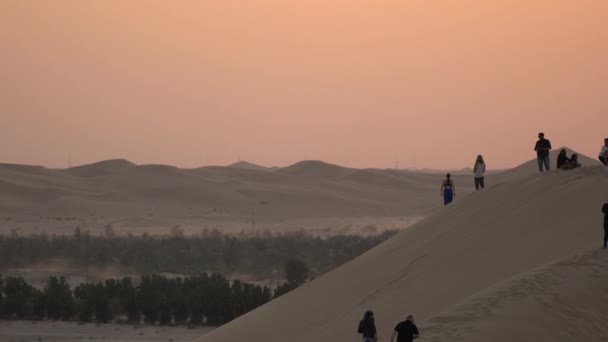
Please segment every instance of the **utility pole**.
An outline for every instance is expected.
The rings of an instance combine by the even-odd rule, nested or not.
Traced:
[[[85,240],[84,245],[85,254],[84,258],[85,268],[85,283],[89,283],[89,264],[88,245],[88,240],[89,236],[85,232],[86,218],[82,218],[82,236]]]
[[[255,208],[252,213],[251,220],[251,230],[252,234],[254,233],[255,229]]]

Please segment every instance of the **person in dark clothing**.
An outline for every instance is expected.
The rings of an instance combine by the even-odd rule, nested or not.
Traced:
[[[565,168],[566,170],[570,170],[581,167],[582,166],[578,161],[578,156],[577,154],[573,154],[570,159],[570,160],[567,161]]]
[[[603,205],[602,210],[603,214],[604,212],[604,249],[606,249],[608,244],[608,201]]]
[[[537,152],[537,157],[539,170],[542,174],[543,170],[543,164],[546,170],[546,171],[550,171],[550,163],[549,152],[552,148],[550,141],[544,138],[544,133],[539,133],[538,138],[540,139],[536,143],[534,150]]]
[[[608,166],[608,138],[605,138],[604,140],[604,144],[601,148],[600,154],[599,154],[598,158],[604,165]]]
[[[373,311],[369,310],[365,312],[363,319],[359,322],[358,331],[359,334],[362,334],[362,338],[363,342],[376,342],[378,338],[375,323]]]
[[[562,169],[570,160],[567,156],[567,151],[564,149],[562,149],[559,154],[557,158],[557,169]]]
[[[419,332],[417,327],[414,323],[414,317],[410,314],[405,321],[399,323],[395,328],[391,338],[391,342],[394,342],[395,337],[397,336],[397,342],[411,342],[415,339],[419,337]]]

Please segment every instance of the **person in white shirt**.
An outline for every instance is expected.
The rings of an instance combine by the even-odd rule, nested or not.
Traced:
[[[482,155],[478,155],[473,169],[474,177],[475,184],[476,190],[483,189],[485,185],[484,182],[484,174],[486,170],[486,166],[483,158]]]
[[[599,157],[598,157],[601,162],[605,165],[608,166],[608,138],[604,139],[604,144],[601,149]]]

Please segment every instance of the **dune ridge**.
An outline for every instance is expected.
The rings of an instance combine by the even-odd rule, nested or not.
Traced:
[[[7,233],[16,229],[25,233],[36,232],[71,233],[79,222],[86,220],[88,229],[103,233],[105,225],[110,224],[120,232],[166,232],[175,225],[181,225],[187,232],[198,233],[205,227],[212,227],[235,233],[250,228],[251,216],[256,215],[257,229],[274,231],[284,229],[292,230],[330,228],[341,232],[345,226],[356,230],[369,225],[376,225],[381,229],[402,228],[442,207],[439,187],[445,172],[433,172],[389,169],[354,169],[318,161],[304,161],[282,168],[267,168],[246,162],[242,162],[228,166],[210,166],[187,169],[166,165],[137,165],[125,159],[114,159],[67,169],[49,169],[39,166],[0,164],[0,217],[12,219],[8,221],[0,220],[0,233]],[[511,170],[487,172],[486,185],[492,186],[515,176],[535,172],[537,163],[533,160]],[[457,188],[457,202],[473,191],[471,170],[464,173],[456,171],[453,175]],[[72,225],[42,219],[67,217],[79,219]],[[581,155],[581,160],[586,167],[599,163]]]
[[[449,320],[451,310],[459,305],[476,307],[472,299],[487,291],[492,296],[492,289],[508,288],[509,281],[543,267],[551,269],[556,261],[590,250],[589,262],[605,265],[608,252],[598,250],[601,244],[602,222],[601,206],[608,198],[608,170],[597,165],[566,172],[538,173],[533,160],[501,175],[502,181],[483,192],[473,194],[445,208],[437,209],[434,214],[360,257],[251,313],[224,326],[201,339],[206,342],[247,340],[260,341],[352,341],[358,339],[356,324],[365,310],[374,309],[381,338],[386,340],[395,324],[409,313],[416,314],[421,330],[435,341],[446,341],[466,336],[467,341],[507,340],[530,341],[548,340],[542,336],[550,336],[560,341],[570,341],[571,335],[554,332],[562,327],[564,321],[540,320],[545,311],[552,317],[565,319],[569,307],[576,305],[585,307],[578,316],[573,314],[568,319],[569,324],[594,327],[586,340],[599,341],[606,337],[605,329],[597,325],[608,303],[605,295],[580,297],[562,295],[567,292],[584,293],[586,288],[599,289],[602,283],[597,281],[598,266],[581,278],[581,283],[571,282],[563,286],[557,281],[548,282],[561,297],[554,308],[543,306],[542,297],[527,320],[526,305],[509,300],[503,315],[495,319],[482,310],[483,319],[473,320],[471,324],[463,323],[462,317]],[[494,332],[493,326],[507,327],[515,323],[522,324],[529,335],[505,336]],[[523,281],[536,286],[544,285],[533,277]],[[563,273],[578,272],[576,267]],[[599,299],[601,304],[590,302]]]

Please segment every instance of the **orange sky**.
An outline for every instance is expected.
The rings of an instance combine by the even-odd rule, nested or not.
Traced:
[[[478,153],[483,153],[490,167],[508,167],[534,157],[532,149],[537,131],[544,131],[555,147],[567,145],[595,158],[608,130],[608,1],[602,0],[453,0],[438,1],[418,0],[315,0],[167,1],[103,0],[43,1],[3,0],[0,4],[0,161],[65,167],[70,156],[74,165],[112,158],[126,158],[138,163],[164,163],[187,167],[235,162],[238,158],[265,165],[283,166],[304,159],[319,159],[348,166],[367,167],[419,167],[444,168],[470,166]]]

